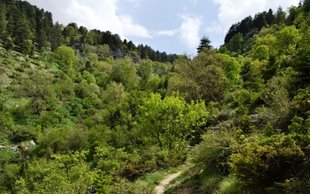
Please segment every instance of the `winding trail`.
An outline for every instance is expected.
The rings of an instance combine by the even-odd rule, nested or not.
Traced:
[[[166,188],[172,180],[178,177],[178,175],[179,177],[181,173],[179,170],[179,172],[172,174],[168,176],[160,182],[160,184],[155,187],[155,194],[164,194],[164,192]]]

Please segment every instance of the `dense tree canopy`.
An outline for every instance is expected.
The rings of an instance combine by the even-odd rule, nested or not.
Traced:
[[[86,28],[75,23],[69,23],[66,27],[57,23],[53,24],[52,14],[29,4],[27,1],[11,0],[1,0],[0,3],[0,41],[8,44],[7,41],[12,39],[12,46],[8,45],[9,48],[13,48],[25,54],[33,54],[34,50],[38,50],[42,51],[47,50],[54,50],[63,43],[76,49],[81,53],[85,53],[85,44],[98,46],[99,45],[108,45],[113,53],[113,57],[132,56],[138,55],[141,59],[149,59],[162,62],[173,62],[178,55],[169,54],[169,55],[164,52],[155,51],[150,47],[146,45],[134,45],[132,41],[121,40],[120,36],[109,31],[103,32],[95,29],[90,31]]]
[[[121,40],[119,36],[108,31],[91,30],[72,22],[65,26],[53,22],[51,13],[40,10],[25,1],[9,0],[0,0],[0,193],[134,193],[151,193],[161,177],[173,167],[182,166],[186,169],[179,180],[174,183],[168,192],[175,193],[187,192],[192,193],[310,193],[310,146],[310,74],[310,58],[309,1],[304,1],[297,7],[291,7],[288,13],[282,10],[263,12],[247,18],[232,26],[226,36],[225,44],[219,49],[212,48],[207,38],[202,37],[198,55],[192,58],[167,54],[156,51],[145,45],[135,45],[130,40]]]

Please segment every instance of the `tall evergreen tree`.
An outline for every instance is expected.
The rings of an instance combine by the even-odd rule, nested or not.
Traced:
[[[14,20],[13,15],[9,13],[8,16],[6,26],[6,34],[7,36],[11,36],[13,35],[14,27],[15,29],[15,24]]]
[[[213,47],[210,45],[210,41],[208,37],[204,36],[200,41],[200,43],[197,49],[197,52],[199,53],[205,48],[210,49]]]
[[[63,42],[62,29],[63,29],[62,25],[60,25],[57,21],[56,23],[53,27],[51,33],[51,49],[54,50],[60,46]]]
[[[310,11],[310,0],[304,0],[303,3],[303,9],[304,11],[309,13]]]
[[[253,25],[259,30],[263,28],[263,27],[267,25],[267,20],[266,22],[265,14],[263,13],[258,13],[260,14],[256,14],[253,20]]]
[[[281,24],[286,22],[286,11],[285,13],[281,7],[279,7],[275,15],[275,19],[277,24]]]
[[[6,12],[5,7],[4,5],[0,5],[0,36],[3,36],[5,34],[6,30],[6,22],[7,24],[6,17]]]
[[[247,17],[241,21],[239,27],[238,31],[244,35],[250,31],[251,31],[253,20],[251,16],[249,16]],[[235,36],[234,34],[233,38]],[[236,34],[238,34],[237,32]]]
[[[19,14],[17,17],[16,24],[16,28],[13,33],[14,37],[14,42],[17,47],[17,49],[21,52],[25,54],[31,54],[32,50],[33,52],[33,47],[32,40],[33,34],[31,30],[30,26],[25,14]]]
[[[266,20],[268,24],[268,25],[272,25],[275,21],[275,17],[273,13],[273,10],[271,9],[270,8],[266,15]]]

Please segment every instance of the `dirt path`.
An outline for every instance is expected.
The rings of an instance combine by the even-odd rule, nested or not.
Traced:
[[[172,180],[178,177],[181,173],[182,172],[179,172],[172,174],[168,176],[164,179],[161,181],[159,185],[155,187],[155,194],[163,194],[166,188]]]

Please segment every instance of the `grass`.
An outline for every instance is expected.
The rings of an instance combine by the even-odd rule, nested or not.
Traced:
[[[245,194],[248,192],[243,191],[241,186],[236,178],[232,176],[226,177],[217,173],[212,172],[198,171],[200,172],[194,171],[191,167],[179,177],[176,180],[172,181],[170,186],[166,192],[168,194],[177,194],[186,192],[187,193],[196,193],[201,194],[199,193],[221,194]]]
[[[241,186],[240,185],[236,179],[235,177],[227,177],[225,178],[220,182],[219,187],[219,193],[224,194],[240,194],[245,193],[242,190]]]
[[[174,194],[181,193],[184,191],[186,191],[190,193],[212,193],[212,192],[217,190],[218,186],[222,179],[222,176],[219,175],[214,173],[197,172],[193,172],[190,170],[185,171],[180,177],[173,181],[170,187],[168,188],[167,193],[170,194]]]

